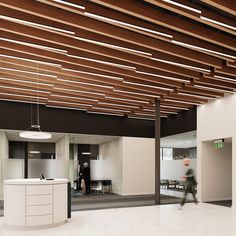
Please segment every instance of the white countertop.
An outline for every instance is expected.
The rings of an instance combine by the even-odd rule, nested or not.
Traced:
[[[28,179],[12,179],[6,180],[5,179],[4,184],[11,185],[39,185],[56,184],[67,183],[68,181],[68,179],[57,178],[52,180],[48,180],[44,179],[40,180],[39,178],[30,178]]]

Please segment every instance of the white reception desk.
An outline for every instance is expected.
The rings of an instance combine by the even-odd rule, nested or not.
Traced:
[[[66,179],[43,180],[37,179],[14,179],[10,180],[4,180],[4,220],[6,225],[10,227],[17,228],[39,228],[48,227],[60,224],[65,222],[67,218],[67,186],[68,180]]]

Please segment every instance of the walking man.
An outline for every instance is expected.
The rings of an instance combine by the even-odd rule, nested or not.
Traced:
[[[184,195],[182,200],[180,204],[180,208],[181,210],[184,204],[185,204],[186,198],[188,193],[191,193],[196,204],[198,204],[198,202],[196,198],[195,188],[197,184],[194,174],[194,170],[189,167],[190,165],[190,160],[188,159],[184,159],[184,165],[188,168],[185,174],[185,176],[183,176],[186,182],[185,186]]]

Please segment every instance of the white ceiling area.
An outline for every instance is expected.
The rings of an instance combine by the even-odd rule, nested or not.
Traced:
[[[195,147],[197,146],[196,141],[196,131],[191,131],[193,132],[189,132],[171,136],[161,138],[161,147],[183,148]],[[101,144],[109,142],[118,138],[120,137],[116,136],[98,135],[78,134],[67,134],[69,137],[70,143],[81,144]],[[6,131],[6,134],[10,142],[11,141],[17,141],[32,142],[32,139],[25,139],[20,137],[19,134],[22,131],[14,131],[10,130],[12,131]],[[33,142],[55,143],[65,136],[66,134],[60,133],[50,133],[52,134],[52,138],[48,140],[33,140]]]
[[[113,136],[97,135],[77,134],[67,134],[69,137],[70,143],[81,144],[101,144],[106,143],[118,138],[119,137]],[[36,140],[21,138],[18,134],[22,131],[6,131],[6,135],[7,135],[9,141],[14,141],[33,142],[38,142],[51,143],[55,143],[65,136],[66,134],[58,133],[50,133],[52,134],[52,138],[48,140]]]
[[[75,134],[77,135],[70,135],[70,143],[81,144],[101,144],[109,142],[118,138],[119,137],[113,136],[96,135],[95,135],[77,134],[79,135]]]
[[[195,147],[197,146],[196,131],[190,131],[192,132],[188,132],[176,135],[166,137],[162,138],[161,139],[161,147],[181,148],[186,148]]]

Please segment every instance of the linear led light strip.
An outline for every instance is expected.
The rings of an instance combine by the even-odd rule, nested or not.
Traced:
[[[43,73],[33,72],[21,70],[9,68],[0,67],[0,69],[8,71],[22,72],[28,74],[37,75],[49,77],[56,78],[58,77],[54,75],[45,74]]]
[[[114,66],[123,68],[131,70],[135,70],[137,68],[135,67],[129,66],[121,64],[109,62],[100,60],[93,59],[84,57],[77,56],[68,54],[66,55],[69,57],[85,60],[88,61],[97,62],[103,64]]]
[[[62,98],[75,99],[87,101],[98,102],[98,100],[97,99],[83,98],[84,97],[80,98],[82,97],[67,96],[63,95],[52,94],[49,96],[54,97],[58,97]]]
[[[236,27],[223,23],[209,18],[208,17],[200,16],[200,18],[206,21],[208,21],[215,24],[228,28],[235,31],[236,29]]]
[[[51,0],[54,2],[63,4],[69,6],[84,10],[85,10],[85,7],[81,5],[73,4],[75,3],[68,2],[61,0]]]
[[[201,88],[207,90],[218,91],[219,92],[230,93],[234,94],[235,92],[227,90],[214,88],[210,87],[206,86],[208,87],[200,85],[194,85],[194,87]]]
[[[143,86],[146,87],[160,89],[168,91],[173,91],[173,89],[162,87],[152,85],[148,85],[144,84],[131,82],[127,81],[124,81],[124,83],[135,85]]]
[[[146,117],[148,118],[136,116],[128,116],[128,118],[135,119],[146,120],[150,120],[154,121],[156,119],[152,118],[154,119],[150,118]]]
[[[117,104],[113,103],[99,102],[97,103],[103,105],[108,105],[121,107],[134,108],[140,108],[138,106],[128,105]]]
[[[59,81],[71,83],[77,84],[88,85],[98,87],[107,88],[111,89],[114,87],[110,86],[96,84],[85,82],[76,81],[70,80],[60,79],[56,79]]]
[[[151,59],[156,61],[165,63],[173,65],[182,67],[190,69],[201,70],[199,71],[209,72],[210,74],[210,70],[209,69],[199,68],[201,67],[196,67],[180,63],[178,63],[166,60],[155,58],[151,58]]]
[[[22,97],[34,99],[32,96],[28,95],[22,95],[18,94],[6,93],[0,92],[0,95],[5,95],[9,96]],[[46,100],[48,100],[48,98],[42,97],[38,96],[40,97],[36,97],[39,99]]]
[[[204,104],[201,102],[197,103],[199,102],[189,102],[180,100],[170,99],[166,99],[165,97],[164,101],[177,102],[185,104],[198,105]]]
[[[147,116],[155,117],[155,114],[148,114],[139,112],[135,112],[136,115],[140,115]]]
[[[43,93],[50,94],[50,92],[49,91],[37,90],[29,89],[14,87],[8,86],[4,86],[0,85],[0,88],[3,88],[17,90],[27,91],[34,92]]]
[[[171,0],[162,0],[165,2],[178,6],[191,11],[201,14],[202,13],[201,10],[196,9],[185,5],[183,4],[178,3]],[[214,23],[221,26],[228,28],[232,30],[236,30],[236,28],[230,25],[214,20],[207,17],[205,17],[201,15],[200,18],[204,20],[208,21],[212,23]]]
[[[234,56],[227,54],[219,52],[212,50],[197,46],[182,42],[174,40],[172,40],[172,43],[174,43],[178,45],[184,46],[186,47],[195,49],[200,50],[207,52],[214,53],[212,54],[220,55],[226,57],[233,58],[231,59],[236,59],[236,56]]]
[[[0,100],[7,101],[16,102],[27,103],[40,104],[45,105],[45,103],[44,102],[40,102],[36,101],[37,102],[31,101],[20,100],[10,99],[0,98]]]
[[[138,102],[146,104],[150,103],[149,102],[140,100],[128,99],[124,98],[120,98],[108,96],[105,96],[105,98],[115,100],[127,101],[134,102]]]
[[[13,59],[21,60],[24,61],[33,62],[35,63],[48,65],[54,67],[61,67],[61,65],[59,64],[50,63],[41,61],[34,60],[25,58],[18,57],[6,55],[7,54],[2,54],[1,53],[0,58],[1,56]]]
[[[226,77],[214,75],[214,78],[223,79],[223,80],[227,80],[231,81],[236,82],[236,79],[234,79]]]
[[[201,95],[195,95],[182,92],[178,92],[178,94],[183,95],[189,96],[192,97],[197,97],[207,99],[215,99],[219,98],[219,96],[213,97]]]
[[[197,13],[201,14],[201,10],[199,10],[195,8],[190,7],[186,5],[178,3],[179,2],[175,2],[171,0],[163,0],[163,1],[179,7],[192,11]]]
[[[14,40],[3,38],[1,36],[0,40],[6,41],[9,42],[17,43],[18,44],[32,47],[41,49],[45,50],[59,53],[63,54],[67,54],[67,51],[65,50],[63,50],[51,47],[44,46],[36,44],[23,42],[21,41]]]
[[[168,79],[182,82],[189,82],[189,79],[184,80],[186,79],[181,79],[173,77],[165,76],[157,74],[150,73],[136,70],[136,73],[147,75],[154,76],[160,78]]]
[[[115,112],[113,111],[118,112],[124,112],[129,113],[130,111],[129,110],[119,109],[113,108],[115,109],[111,108],[107,108],[97,107],[93,107],[93,109],[98,110],[111,111]]]
[[[41,28],[45,29],[59,32],[68,34],[73,35],[76,33],[74,32],[58,28],[45,25],[31,22],[29,21],[21,20],[16,18],[0,15],[0,19],[2,19],[18,23],[27,25]]]
[[[97,76],[107,78],[116,80],[123,81],[123,78],[114,76],[110,76],[96,73],[89,72],[76,70],[64,68],[62,68],[62,70],[67,71],[76,72],[85,74]]]
[[[66,104],[70,105],[85,106],[92,107],[92,105],[88,104],[84,104],[71,102],[67,102],[55,100],[48,100],[48,102],[57,103]]]
[[[94,40],[84,38],[80,37],[74,37],[75,39],[87,42],[96,44],[101,46],[110,47],[115,49],[122,50],[130,52],[137,53],[143,55],[150,56],[151,58],[152,54],[150,53],[149,53],[133,49],[128,48],[115,45],[102,42],[101,42]]]
[[[100,93],[85,91],[79,90],[69,89],[57,87],[54,87],[55,90],[59,90],[71,92],[81,93],[92,94],[105,96],[105,94],[104,93]]]
[[[87,109],[80,108],[76,108],[68,107],[60,106],[46,105],[46,107],[55,108],[67,109],[74,110],[87,111]]]
[[[174,38],[172,37],[174,36],[160,32],[146,28],[135,25],[120,21],[116,20],[106,17],[91,13],[85,12],[84,14],[90,17],[91,17],[102,20],[107,21],[118,24],[126,26],[143,31],[154,34],[170,38]]]
[[[161,110],[161,112],[165,113],[174,114],[179,114],[177,112],[165,111]],[[155,112],[154,111],[156,110],[147,109],[143,109],[143,111]]]
[[[125,115],[113,113],[97,112],[93,111],[87,111],[87,113],[96,114],[106,115],[115,116],[123,117]]]
[[[189,108],[177,107],[164,105],[160,105],[160,107],[166,108],[170,108],[182,110],[189,110]]]
[[[116,92],[125,93],[131,94],[144,96],[156,98],[161,96],[158,95],[154,95],[141,93],[127,91],[123,90],[115,89],[112,91]]]
[[[37,82],[22,80],[14,79],[10,78],[6,78],[0,77],[0,80],[10,81],[22,83],[26,83],[40,85],[48,86],[52,86],[53,88],[53,85],[52,84]]]

